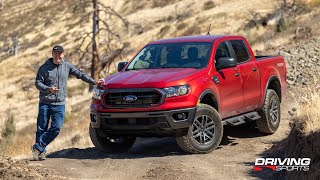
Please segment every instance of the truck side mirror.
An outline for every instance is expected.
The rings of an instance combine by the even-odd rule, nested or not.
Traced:
[[[122,62],[118,63],[118,69],[117,69],[119,73],[125,66],[126,66],[128,62]]]
[[[220,58],[219,58],[216,64],[216,69],[219,70],[229,68],[235,67],[237,66],[237,62],[234,58],[230,57],[222,57]]]

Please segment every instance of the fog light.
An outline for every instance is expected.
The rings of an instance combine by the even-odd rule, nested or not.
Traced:
[[[173,115],[173,118],[176,120],[184,120],[188,118],[188,113],[177,113]]]
[[[92,123],[93,122],[97,122],[97,116],[91,114],[90,116],[91,118]]]
[[[184,113],[180,113],[182,114],[178,114],[177,116],[179,120],[184,119],[186,119],[186,114]]]

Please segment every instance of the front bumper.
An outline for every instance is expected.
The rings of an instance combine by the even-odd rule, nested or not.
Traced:
[[[187,128],[191,126],[195,117],[197,107],[192,107],[194,108],[189,108],[173,110],[164,111],[146,112],[119,113],[107,113],[103,112],[103,113],[91,111],[90,113],[91,125],[94,128],[98,128],[111,131],[124,130],[132,131],[136,130],[140,131],[146,130],[146,131],[155,129],[166,130],[174,130],[178,129]],[[179,120],[179,114],[183,114],[187,116],[181,116]],[[186,117],[184,118],[181,119],[181,117]]]

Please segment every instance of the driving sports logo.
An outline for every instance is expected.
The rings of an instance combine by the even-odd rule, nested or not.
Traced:
[[[291,171],[309,171],[309,168],[311,160],[310,158],[283,158],[285,159],[277,158],[256,158],[254,169],[256,171],[261,171],[264,169],[270,169],[274,171],[284,171],[282,170]]]

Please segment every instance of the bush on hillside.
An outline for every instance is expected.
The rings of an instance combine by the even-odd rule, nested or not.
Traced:
[[[2,131],[2,135],[4,138],[8,138],[14,135],[15,135],[16,131],[15,125],[14,122],[14,118],[13,113],[12,115],[10,109],[7,114],[7,118],[5,124],[5,125]]]

